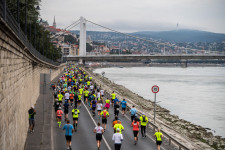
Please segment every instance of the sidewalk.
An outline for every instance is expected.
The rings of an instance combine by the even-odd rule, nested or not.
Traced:
[[[52,128],[53,102],[54,104],[53,99],[52,90],[50,89],[50,85],[58,80],[61,74],[61,73],[49,84],[42,84],[44,83],[44,79],[41,79],[41,83],[40,94],[37,101],[35,108],[36,109],[35,122],[34,133],[27,133],[27,137],[26,142],[24,148],[24,150],[38,150],[42,149],[49,150],[53,150],[53,133],[50,132],[53,132]],[[28,124],[28,120],[27,118],[27,122]]]

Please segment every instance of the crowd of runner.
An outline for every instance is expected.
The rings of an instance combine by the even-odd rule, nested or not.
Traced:
[[[123,134],[124,128],[122,120],[119,118],[120,106],[122,111],[122,116],[124,116],[126,112],[127,108],[127,103],[125,99],[121,101],[118,99],[114,91],[112,92],[110,97],[106,97],[104,89],[103,89],[95,83],[93,81],[92,77],[87,74],[82,68],[74,65],[68,65],[64,70],[64,74],[60,77],[57,83],[52,85],[54,93],[55,103],[54,101],[55,114],[57,121],[57,126],[61,129],[62,120],[64,120],[66,124],[62,128],[65,132],[66,141],[67,149],[71,149],[72,133],[77,132],[78,128],[78,122],[79,114],[82,113],[79,109],[82,107],[82,102],[89,108],[92,113],[93,117],[101,118],[101,124],[99,121],[93,131],[96,134],[97,148],[99,150],[101,146],[101,142],[103,133],[108,131],[107,130],[108,117],[113,117],[112,128],[114,130],[114,134],[112,135],[112,139],[114,143],[115,150],[120,150],[123,139]],[[131,122],[131,126],[133,131],[134,139],[134,144],[136,145],[138,141],[139,129],[141,132],[142,138],[146,138],[146,128],[148,121],[148,117],[143,113],[139,118],[137,115],[137,111],[134,105],[130,110]],[[162,140],[162,134],[158,128],[158,131],[155,133],[156,141],[159,150]],[[73,122],[71,124],[68,118],[68,113],[72,113]],[[109,110],[111,106],[114,110],[114,115],[112,116],[109,115]]]

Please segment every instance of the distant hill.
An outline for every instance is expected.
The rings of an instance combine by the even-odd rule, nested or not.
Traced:
[[[143,31],[132,33],[134,35],[140,36],[144,36],[150,38],[156,39],[160,39],[171,42],[218,42],[225,41],[225,34],[214,33],[210,32],[194,30],[182,30],[176,31],[177,30],[173,31]]]

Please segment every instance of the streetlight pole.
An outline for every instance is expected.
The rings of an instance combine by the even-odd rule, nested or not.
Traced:
[[[6,0],[1,1],[3,2],[3,17],[6,22]]]
[[[25,34],[27,37],[27,0],[25,0]]]

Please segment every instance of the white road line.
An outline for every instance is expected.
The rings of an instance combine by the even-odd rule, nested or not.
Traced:
[[[93,118],[87,107],[84,103],[82,99],[82,103],[83,105],[86,109],[88,113],[95,125],[96,127],[97,125],[97,124]],[[105,143],[108,148],[108,150],[112,150],[109,145],[104,136],[103,134],[102,137]]]

